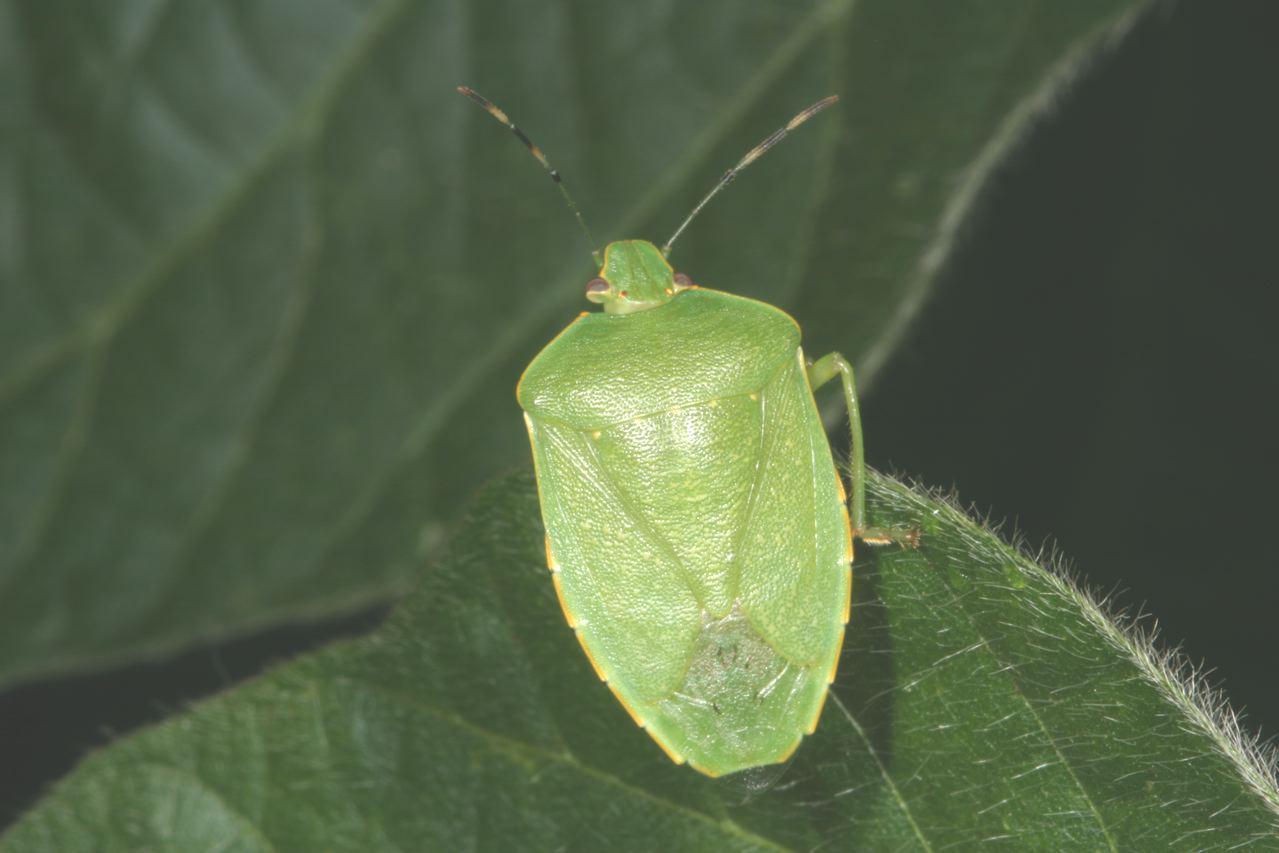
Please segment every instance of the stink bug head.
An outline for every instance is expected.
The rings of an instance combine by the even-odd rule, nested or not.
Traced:
[[[588,283],[586,297],[589,301],[603,305],[606,312],[613,314],[628,314],[659,306],[669,301],[676,291],[674,272],[660,250],[652,243],[640,239],[612,242],[605,249],[603,263],[597,278]]]

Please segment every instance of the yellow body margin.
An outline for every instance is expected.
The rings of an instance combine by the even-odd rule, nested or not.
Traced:
[[[562,586],[558,570],[552,570],[552,577],[554,589],[564,617],[569,627],[575,630],[577,629],[577,623],[570,610],[564,598]]]
[[[836,480],[838,486],[841,512],[846,536],[845,554],[846,570],[849,574],[841,616],[841,626],[836,644],[836,654],[826,675],[826,683],[828,687],[834,682],[842,654],[842,648],[845,637],[846,626],[851,617],[852,563],[854,553],[851,523],[846,504],[846,496],[842,482],[837,471]],[[825,691],[806,730],[806,735],[812,735],[817,728],[829,691]],[[778,762],[787,760],[799,745],[798,741]]]

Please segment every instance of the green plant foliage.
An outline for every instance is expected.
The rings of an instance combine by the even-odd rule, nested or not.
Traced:
[[[799,107],[835,91],[842,107],[759,163],[683,237],[675,259],[704,283],[778,303],[803,322],[809,351],[843,350],[870,381],[925,294],[976,189],[1028,118],[1133,11],[1132,0],[943,4],[878,0],[814,3],[552,3],[527,16],[478,4],[299,0],[269,3],[107,4],[11,0],[0,5],[0,229],[0,683],[145,656],[287,619],[334,613],[402,591],[474,484],[528,453],[510,391],[521,366],[578,309],[588,249],[528,154],[452,90],[468,82],[500,102],[552,155],[602,238],[663,238],[725,166]]]
[[[1221,849],[1276,840],[1279,790],[1238,740],[1141,644],[1124,635],[1072,586],[1009,547],[949,505],[881,477],[872,481],[874,522],[920,524],[925,536],[920,550],[863,550],[855,563],[855,609],[841,670],[820,727],[789,764],[714,781],[670,763],[599,682],[562,619],[543,560],[542,533],[532,477],[525,471],[498,480],[480,494],[447,557],[426,573],[423,584],[375,634],[302,659],[91,756],[0,841],[1,850],[222,849],[232,850],[503,849],[952,849],[1001,839],[1017,849]]]

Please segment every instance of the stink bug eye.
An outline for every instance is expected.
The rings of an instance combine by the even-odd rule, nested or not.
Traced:
[[[810,363],[803,355],[798,324],[778,308],[694,284],[666,262],[671,246],[706,204],[761,154],[837,99],[832,95],[801,112],[745,155],[698,204],[662,248],[642,239],[608,243],[585,295],[605,311],[580,315],[528,365],[516,388],[533,449],[552,582],[565,614],[597,675],[672,760],[713,776],[785,761],[815,727],[836,669],[850,608],[853,542],[915,544],[917,533],[867,527],[861,426],[852,368],[837,352]],[[812,392],[839,377],[849,417],[852,446],[849,498],[830,452]],[[583,217],[541,151],[492,103],[463,86],[460,90],[516,134],[554,179],[584,231]]]
[[[596,303],[600,303],[604,301],[606,294],[608,294],[611,288],[608,282],[601,278],[595,278],[588,282],[586,289],[586,298],[590,301]]]

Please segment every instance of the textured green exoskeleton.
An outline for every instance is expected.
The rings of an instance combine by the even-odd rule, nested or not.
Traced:
[[[853,535],[876,542],[900,538],[895,532],[866,530],[860,426],[851,369],[837,353],[810,364],[800,348],[800,328],[787,313],[761,302],[694,285],[669,267],[665,251],[644,240],[611,242],[585,295],[605,311],[582,314],[548,345],[527,368],[516,388],[533,448],[551,577],[565,615],[597,673],[632,716],[674,760],[713,776],[788,759],[806,733],[814,731],[836,667],[849,614]],[[852,432],[852,518],[812,392],[836,375],[842,379]],[[799,115],[730,170],[713,193],[794,127],[833,100],[829,98]],[[463,90],[516,132],[557,179],[539,150],[490,102]]]

